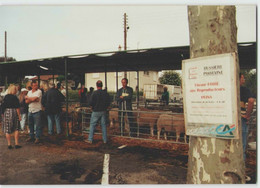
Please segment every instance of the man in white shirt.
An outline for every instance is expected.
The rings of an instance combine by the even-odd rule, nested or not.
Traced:
[[[41,124],[41,117],[42,103],[41,105],[42,92],[39,88],[38,90],[38,84],[34,79],[31,84],[32,90],[28,92],[27,96],[25,98],[25,102],[29,104],[28,117],[28,121],[30,132],[30,138],[26,141],[30,142],[35,140],[36,145],[37,144],[40,143],[40,138],[42,133]],[[34,126],[36,129],[36,135],[34,135]]]

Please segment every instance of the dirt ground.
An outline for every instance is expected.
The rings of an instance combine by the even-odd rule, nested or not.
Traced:
[[[148,141],[118,137],[110,137],[107,145],[102,143],[101,135],[95,135],[93,144],[88,144],[83,141],[84,137],[78,134],[72,135],[69,139],[65,136],[44,136],[41,144],[28,143],[25,141],[28,136],[27,134],[21,134],[20,141],[22,148],[9,150],[3,134],[0,134],[0,146],[1,150],[0,157],[1,161],[0,166],[0,184],[4,185],[51,184],[100,184],[103,171],[104,154],[110,154],[109,169],[109,184],[185,184],[186,180],[188,157],[188,145],[154,141]],[[250,183],[256,183],[256,151],[248,151],[246,165],[246,174],[251,177]],[[128,145],[120,150],[117,148],[123,145]]]

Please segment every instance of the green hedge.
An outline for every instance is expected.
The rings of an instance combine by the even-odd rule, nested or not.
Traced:
[[[69,90],[68,93],[68,97],[69,99],[67,100],[75,102],[79,102],[79,99],[78,90]]]
[[[78,102],[79,102],[78,90],[70,90],[68,91],[69,101]],[[116,96],[116,92],[108,92],[109,96],[110,94],[111,101],[114,101]],[[134,92],[133,95],[133,100],[136,100],[136,92]],[[139,96],[143,96],[143,92],[139,92]]]

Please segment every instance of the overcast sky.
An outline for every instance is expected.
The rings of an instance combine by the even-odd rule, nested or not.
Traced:
[[[123,48],[124,43],[123,22],[123,15],[125,12],[128,16],[128,23],[129,29],[127,35],[128,49],[135,49],[165,47],[189,45],[189,37],[187,7],[186,5],[153,5],[149,4],[141,5],[100,5],[84,5],[79,6],[73,5],[32,5],[0,6],[0,56],[4,56],[4,32],[7,31],[7,53],[8,57],[13,57],[17,60],[24,60],[50,57],[98,52],[117,51],[120,44]],[[256,41],[256,5],[239,5],[237,10],[238,42],[249,42]]]

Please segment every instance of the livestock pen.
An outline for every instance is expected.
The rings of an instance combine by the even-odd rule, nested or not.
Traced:
[[[189,136],[186,136],[185,133],[184,114],[180,113],[172,112],[175,110],[168,108],[164,110],[161,108],[152,109],[148,109],[143,107],[138,107],[140,108],[135,108],[132,112],[131,122],[128,121],[127,115],[120,119],[120,114],[128,112],[130,111],[121,111],[116,108],[110,108],[107,113],[107,135],[110,137],[123,137],[131,139],[136,139],[174,143],[185,144],[189,143]],[[69,130],[70,134],[72,133],[72,129],[81,131],[81,135],[85,136],[89,133],[90,123],[90,119],[92,111],[90,107],[81,107],[76,104],[71,104],[69,110],[70,111],[69,115],[71,122]],[[254,111],[249,122],[248,121],[249,129],[249,136],[248,138],[249,142],[256,142],[256,107]],[[95,134],[102,134],[100,124],[96,126]],[[131,123],[135,131],[133,136],[130,136],[130,129],[129,124]]]
[[[173,113],[170,111],[156,110],[152,110],[144,108],[140,108],[132,111],[127,111],[118,110],[118,108],[113,108],[108,111],[107,116],[107,130],[108,136],[120,136],[127,137],[133,139],[137,139],[156,140],[172,142],[176,143],[176,142],[184,144],[185,143],[184,138],[186,138],[184,121],[182,113]],[[91,109],[83,109],[80,111],[81,115],[81,120],[82,134],[88,134],[90,125]],[[101,134],[101,130],[99,125],[96,125],[96,134]],[[130,136],[130,123],[133,130],[135,130],[133,136]],[[128,112],[132,112],[132,117],[127,117],[127,113]],[[122,116],[122,114],[126,114],[126,115]]]

